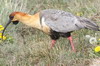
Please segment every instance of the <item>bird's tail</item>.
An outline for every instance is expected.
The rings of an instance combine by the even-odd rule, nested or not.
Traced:
[[[94,22],[89,19],[85,18],[79,17],[79,19],[81,23],[85,28],[97,31],[100,31],[99,26]]]

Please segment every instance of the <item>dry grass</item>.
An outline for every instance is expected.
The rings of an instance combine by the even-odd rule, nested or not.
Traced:
[[[100,57],[98,54],[94,53],[94,47],[98,45],[100,45],[99,43],[91,44],[88,41],[88,39],[86,39],[85,35],[88,35],[95,36],[95,33],[97,33],[97,40],[100,36],[99,32],[98,32],[87,30],[81,29],[83,30],[76,31],[72,33],[74,40],[75,46],[77,50],[77,53],[75,53],[71,52],[71,48],[69,43],[67,39],[65,38],[60,38],[57,42],[56,46],[54,48],[50,50],[48,49],[50,46],[50,40],[49,36],[40,31],[37,30],[30,27],[28,27],[20,23],[20,24],[16,26],[11,25],[10,24],[5,33],[5,35],[9,37],[6,41],[0,43],[0,66],[88,66],[90,65],[92,60],[90,59],[94,59]],[[19,0],[0,0],[0,22],[1,20],[0,24],[4,25],[6,24],[8,20],[8,16],[11,12],[15,11],[19,11],[26,12],[32,14],[37,12],[38,11],[45,9],[51,8],[58,9],[71,12],[72,13],[76,15],[78,12],[78,14],[83,13],[80,15],[89,18],[93,20],[99,25],[100,25],[100,21],[99,18],[94,18],[100,16],[100,0]],[[9,38],[11,36],[14,38]]]

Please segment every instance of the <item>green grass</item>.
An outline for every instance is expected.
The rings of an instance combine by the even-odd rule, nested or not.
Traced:
[[[92,59],[96,59],[96,58],[100,57],[98,54],[94,53],[94,50],[95,46],[100,45],[100,44],[99,40],[98,43],[92,44],[89,43],[89,39],[86,38],[85,35],[90,35],[94,37],[95,37],[95,33],[97,33],[97,37],[96,35],[97,41],[100,37],[100,33],[95,31],[83,29],[78,31],[73,32],[72,34],[77,52],[78,53],[73,53],[71,50],[71,48],[68,40],[66,39],[68,38],[60,38],[57,42],[55,46],[55,47],[50,50],[49,51],[50,43],[50,37],[44,33],[40,31],[24,25],[20,23],[16,26],[10,24],[8,28],[6,29],[5,36],[8,36],[7,40],[4,41],[0,43],[0,66],[88,66],[92,63]],[[93,20],[99,25],[100,25],[100,21],[99,18],[94,18],[100,16],[100,0],[0,0],[0,24],[4,25],[7,23],[9,14],[14,11],[20,11],[28,13],[33,14],[41,10],[46,9],[50,9],[48,8],[54,9],[58,9],[70,12],[74,14],[75,15],[79,14],[81,16],[89,18]]]

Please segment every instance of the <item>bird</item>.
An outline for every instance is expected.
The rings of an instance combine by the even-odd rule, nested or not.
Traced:
[[[69,41],[72,49],[72,51],[76,52],[76,50],[74,46],[73,40],[71,34],[73,31],[79,30],[85,28],[83,29],[88,29],[96,31],[100,31],[99,26],[93,21],[87,18],[73,15],[72,13],[66,11],[55,9],[44,9],[46,10],[42,10],[32,15],[31,15],[27,13],[21,12],[16,11],[11,13],[9,16],[9,20],[7,24],[6,24],[2,33],[2,37],[3,35],[5,31],[5,30],[10,23],[14,23],[12,24],[16,25],[20,22],[28,26],[38,29],[42,31],[48,35],[50,36],[51,40],[51,45],[50,43],[51,47],[50,45],[51,48],[55,46],[57,40],[61,37],[68,38]]]

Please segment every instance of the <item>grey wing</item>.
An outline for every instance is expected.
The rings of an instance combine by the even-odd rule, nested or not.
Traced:
[[[68,12],[63,11],[59,10],[48,9],[50,10],[45,10],[42,12],[42,16],[44,19],[45,24],[51,28],[53,30],[59,32],[63,32],[64,33],[76,30],[83,28],[85,27],[81,25],[81,24],[75,16]]]

